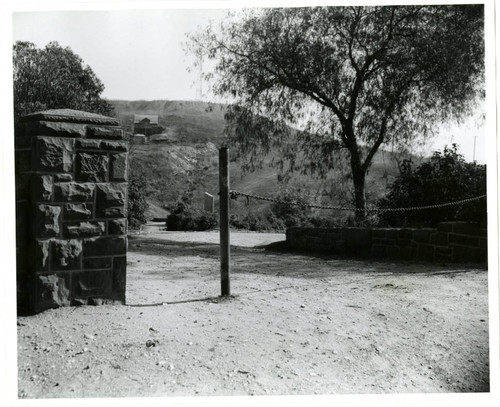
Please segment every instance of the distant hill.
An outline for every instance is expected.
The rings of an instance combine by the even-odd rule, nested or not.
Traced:
[[[158,124],[165,128],[164,137],[155,137],[159,141],[141,145],[132,143],[130,151],[131,165],[132,169],[145,175],[148,181],[145,191],[150,207],[147,214],[149,218],[165,216],[167,207],[175,202],[183,192],[190,189],[194,190],[195,201],[201,208],[205,191],[217,196],[218,188],[218,149],[224,141],[224,105],[195,101],[168,101],[164,100],[140,101],[111,100],[118,118],[127,135],[132,136],[134,115],[158,115]],[[266,166],[251,173],[243,174],[237,162],[230,162],[231,189],[258,195],[269,196],[276,194],[280,187],[277,177],[277,169]],[[398,171],[392,153],[381,151],[375,156],[367,177],[367,195],[369,202],[374,202],[385,194],[387,186],[392,182]],[[324,190],[351,182],[337,172],[332,172],[332,176],[325,182],[313,180],[297,175],[297,181],[324,195],[323,200],[325,204],[334,205],[340,204],[352,206],[350,197],[344,193],[326,197]],[[238,205],[239,210],[260,210],[264,207],[269,206],[269,202],[253,201],[246,205]],[[350,173],[347,168],[343,173]]]

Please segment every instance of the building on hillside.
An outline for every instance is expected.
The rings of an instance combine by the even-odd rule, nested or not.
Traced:
[[[132,143],[135,144],[146,144],[147,142],[147,137],[143,134],[134,134],[132,139]]]
[[[159,126],[158,115],[134,115],[134,134],[143,134],[149,136],[162,133],[164,129],[160,124]]]

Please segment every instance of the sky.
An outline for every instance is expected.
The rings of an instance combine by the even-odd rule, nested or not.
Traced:
[[[102,96],[109,99],[140,100],[166,99],[171,100],[193,100],[197,98],[198,71],[188,72],[188,67],[192,65],[192,56],[186,54],[182,47],[187,33],[195,31],[199,27],[204,26],[211,20],[219,20],[226,15],[228,9],[204,9],[173,9],[113,10],[91,11],[85,10],[59,11],[13,12],[12,25],[13,41],[21,40],[33,42],[39,47],[44,47],[49,41],[57,41],[62,46],[68,46],[90,66],[106,87]],[[456,142],[460,151],[470,162],[474,159],[480,163],[486,163],[486,147],[484,126],[477,124],[478,119],[471,119],[460,125],[444,125],[439,127],[439,136],[428,143],[424,152],[428,154]],[[203,90],[207,89],[209,84],[203,83]]]

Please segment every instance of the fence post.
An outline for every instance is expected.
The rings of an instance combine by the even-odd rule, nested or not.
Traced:
[[[223,146],[219,151],[219,174],[220,196],[220,246],[221,268],[221,296],[230,296],[230,247],[229,224],[229,159],[228,148]]]

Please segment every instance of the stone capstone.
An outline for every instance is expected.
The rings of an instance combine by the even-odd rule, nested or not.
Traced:
[[[65,276],[61,276],[54,274],[52,275],[38,275],[37,278],[36,289],[38,302],[37,307],[42,310],[44,309],[53,308],[70,305],[70,299],[69,278],[65,278]]]
[[[117,181],[127,181],[127,154],[114,154],[109,158],[111,158],[110,167],[110,180]]]
[[[88,126],[87,129],[86,136],[87,138],[115,140],[123,140],[123,131],[121,128],[111,127],[100,127]]]
[[[126,211],[125,207],[126,199],[126,190],[127,184],[122,183],[120,184],[96,184],[96,216],[99,218],[126,217]]]
[[[80,267],[80,261],[82,253],[82,240],[73,239],[71,240],[57,240],[53,241],[52,246],[52,261],[53,269],[57,270],[68,269],[76,269]]]
[[[86,132],[86,125],[81,123],[60,122],[54,121],[34,121],[25,123],[25,134],[29,136],[48,136],[52,137],[56,136],[62,138],[81,138],[85,136]]]
[[[103,154],[83,153],[78,153],[76,157],[76,181],[84,181],[105,182],[108,169],[108,164],[109,160],[107,156]]]
[[[75,204],[71,203],[67,203],[64,207],[64,219],[69,220],[87,219],[91,217],[92,213],[91,211],[85,203]]]
[[[36,226],[35,235],[42,237],[50,237],[59,235],[60,230],[59,225],[59,220],[61,212],[61,207],[54,205],[37,204],[36,207]]]
[[[36,169],[41,171],[62,172],[70,172],[73,164],[73,150],[74,140],[70,139],[50,137],[38,137],[36,142],[35,157]]]
[[[65,234],[67,237],[74,238],[91,236],[102,235],[105,230],[105,222],[86,222],[79,222],[75,224],[65,225]]]
[[[91,183],[83,183],[69,182],[67,183],[55,184],[55,198],[57,201],[76,202],[83,202],[92,201],[95,188],[95,184]]]

